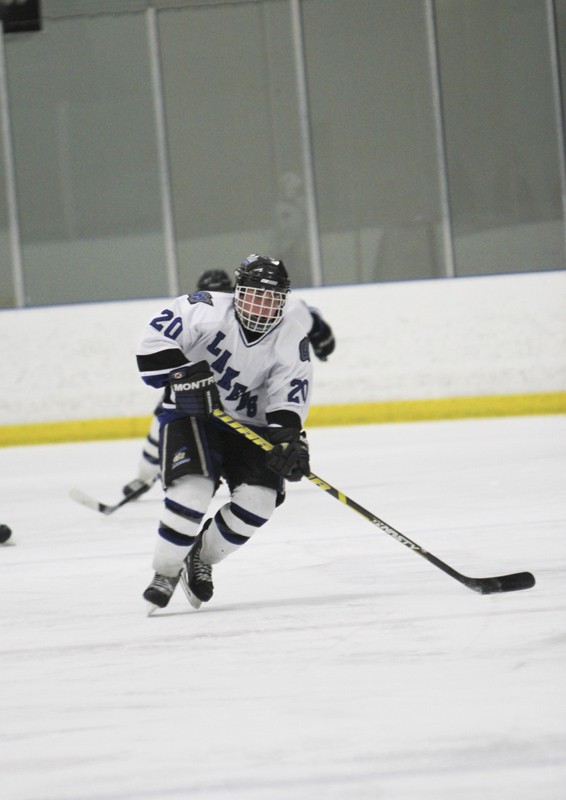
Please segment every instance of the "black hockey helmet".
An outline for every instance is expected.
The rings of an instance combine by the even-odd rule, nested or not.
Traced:
[[[203,291],[233,292],[233,287],[231,279],[226,271],[217,269],[219,270],[208,270],[202,273],[197,283],[197,290]]]
[[[235,275],[236,285],[247,286],[258,288],[273,289],[286,292],[290,290],[290,280],[285,266],[282,261],[256,254],[250,254],[235,271]]]
[[[290,287],[290,280],[285,266],[282,261],[256,254],[252,254],[245,259],[235,271],[235,298],[234,303],[236,315],[242,326],[253,333],[265,333],[280,321]]]

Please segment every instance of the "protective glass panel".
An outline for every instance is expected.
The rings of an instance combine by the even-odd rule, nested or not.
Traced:
[[[160,296],[168,291],[163,259],[163,233],[145,16],[141,13],[124,16],[94,16],[46,19],[41,33],[6,38],[6,60],[9,85],[26,300],[28,305]]]
[[[445,274],[441,242],[439,188],[425,6],[412,0],[350,0],[303,0],[303,12],[307,72],[323,260],[324,283],[331,284],[433,277]]]
[[[289,2],[277,2],[200,6],[158,11],[178,263],[182,291],[191,291],[203,269],[222,268],[231,272],[251,252],[283,259],[296,287],[311,284],[304,200],[304,186],[299,118]]]
[[[563,214],[561,200],[561,173],[558,148],[556,112],[545,0],[439,0],[436,4],[450,198],[456,273],[460,276],[557,269],[565,266]]]

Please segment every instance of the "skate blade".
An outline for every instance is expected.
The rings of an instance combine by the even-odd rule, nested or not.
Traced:
[[[200,600],[189,590],[187,597],[191,606],[196,609],[200,608],[202,604],[202,601]]]
[[[184,568],[181,573],[180,580],[179,582],[188,600],[190,605],[195,609],[199,609],[202,605],[202,601],[198,598],[196,596],[191,590],[188,583],[188,579]]]

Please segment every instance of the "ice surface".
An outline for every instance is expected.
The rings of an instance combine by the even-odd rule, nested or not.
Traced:
[[[528,591],[486,597],[472,592],[307,481],[289,487],[287,502],[247,546],[214,569],[215,597],[195,612],[179,589],[167,610],[148,618],[141,593],[152,576],[150,563],[162,496],[159,487],[107,518],[72,502],[67,493],[74,485],[109,503],[119,499],[121,486],[136,475],[139,440],[0,449],[2,498],[0,521],[13,528],[13,546],[0,546],[1,623],[0,638],[0,797],[4,800],[229,800],[566,800],[566,416],[537,417],[314,429],[310,432],[312,470],[459,571],[477,578],[530,569],[538,584]]]

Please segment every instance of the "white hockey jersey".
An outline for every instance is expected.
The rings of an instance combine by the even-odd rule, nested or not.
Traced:
[[[138,349],[137,360],[142,379],[151,386],[162,388],[167,385],[170,371],[205,359],[214,374],[224,409],[241,423],[262,426],[267,425],[266,413],[283,410],[295,412],[304,424],[310,405],[312,377],[309,341],[304,327],[286,307],[280,323],[253,342],[248,342],[234,312],[232,294],[201,291],[175,298],[148,323]]]

